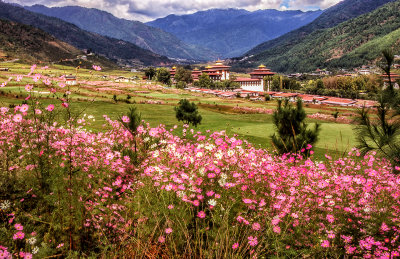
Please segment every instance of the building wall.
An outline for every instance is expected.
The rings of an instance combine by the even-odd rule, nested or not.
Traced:
[[[241,87],[241,89],[251,91],[264,92],[264,87],[263,80],[261,80],[257,82],[239,82]]]

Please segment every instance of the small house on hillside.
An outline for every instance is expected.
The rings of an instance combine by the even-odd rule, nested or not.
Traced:
[[[66,84],[69,85],[76,85],[77,83],[76,76],[75,76],[71,74],[66,76],[65,75]]]
[[[125,77],[121,76],[120,76],[116,78],[115,81],[116,82],[129,82],[129,79]]]
[[[9,71],[9,68],[0,68],[0,71]]]
[[[350,99],[338,98],[334,97],[330,97],[326,99],[321,101],[322,104],[330,105],[345,106],[352,106],[356,104],[357,102],[357,101]]]

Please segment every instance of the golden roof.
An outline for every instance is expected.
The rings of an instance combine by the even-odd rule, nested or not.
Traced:
[[[176,66],[173,66],[172,69],[175,70],[176,70]]]
[[[223,65],[223,61],[218,59],[215,64],[216,65]]]
[[[211,69],[213,67],[209,65],[205,68],[207,69]]]
[[[266,68],[266,66],[262,64],[259,66],[257,67],[259,68]]]

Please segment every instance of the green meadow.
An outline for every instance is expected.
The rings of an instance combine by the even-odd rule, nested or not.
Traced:
[[[80,83],[70,88],[72,100],[70,104],[78,117],[85,115],[93,115],[96,120],[86,127],[91,130],[96,131],[103,130],[104,119],[102,115],[108,115],[111,119],[116,119],[127,111],[130,105],[136,105],[142,116],[142,119],[154,126],[162,124],[169,128],[178,125],[176,134],[180,134],[182,124],[176,120],[174,108],[181,98],[185,98],[198,104],[199,111],[203,118],[202,123],[194,130],[203,132],[209,131],[225,131],[230,135],[237,135],[255,145],[260,147],[272,149],[270,140],[270,136],[274,133],[274,127],[271,115],[258,113],[246,114],[233,111],[232,107],[238,107],[272,109],[276,108],[276,101],[272,100],[268,102],[260,101],[255,102],[244,99],[223,99],[210,95],[199,94],[167,87],[159,86],[153,90],[144,82],[140,81],[133,83],[115,83],[111,78],[119,76],[131,77],[135,75],[141,77],[139,73],[131,73],[127,71],[95,71],[57,66],[42,71],[39,65],[35,72],[54,77],[58,77],[64,74],[76,74],[79,81],[102,81],[102,85],[92,86]],[[325,153],[335,154],[340,156],[348,152],[355,144],[355,138],[352,125],[307,119],[311,127],[315,122],[321,123],[321,131],[315,149],[315,157],[323,159]],[[24,78],[20,83],[13,80],[5,87],[1,89],[0,106],[18,105],[22,103],[28,94],[23,87],[28,83],[33,84],[32,78]],[[48,103],[61,104],[59,99],[63,97],[67,87],[60,90],[54,83],[54,87],[59,91],[55,94],[48,93],[50,88],[43,84],[39,84],[34,87],[36,97],[41,97],[44,108]],[[17,74],[27,75],[30,69],[29,65],[13,63],[8,63],[0,65],[0,67],[10,67],[10,72],[0,72],[0,83]],[[309,108],[305,105],[307,113],[312,114],[317,112],[328,114],[337,109],[340,113],[354,113],[356,109],[338,107],[338,108],[314,106]],[[149,102],[159,102],[162,104],[154,104]],[[108,79],[101,79],[105,74]],[[158,85],[155,81],[150,85]]]

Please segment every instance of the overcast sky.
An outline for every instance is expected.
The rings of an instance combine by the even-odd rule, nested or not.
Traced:
[[[186,14],[193,13],[197,11],[205,10],[213,8],[242,8],[252,11],[260,9],[278,9],[282,10],[291,9],[311,10],[320,9],[325,9],[341,1],[342,0],[4,0],[10,2],[26,5],[41,4],[51,7],[58,6],[77,5],[87,7],[100,9],[111,13],[118,17],[133,20],[138,20],[144,22],[152,20],[172,14]]]

